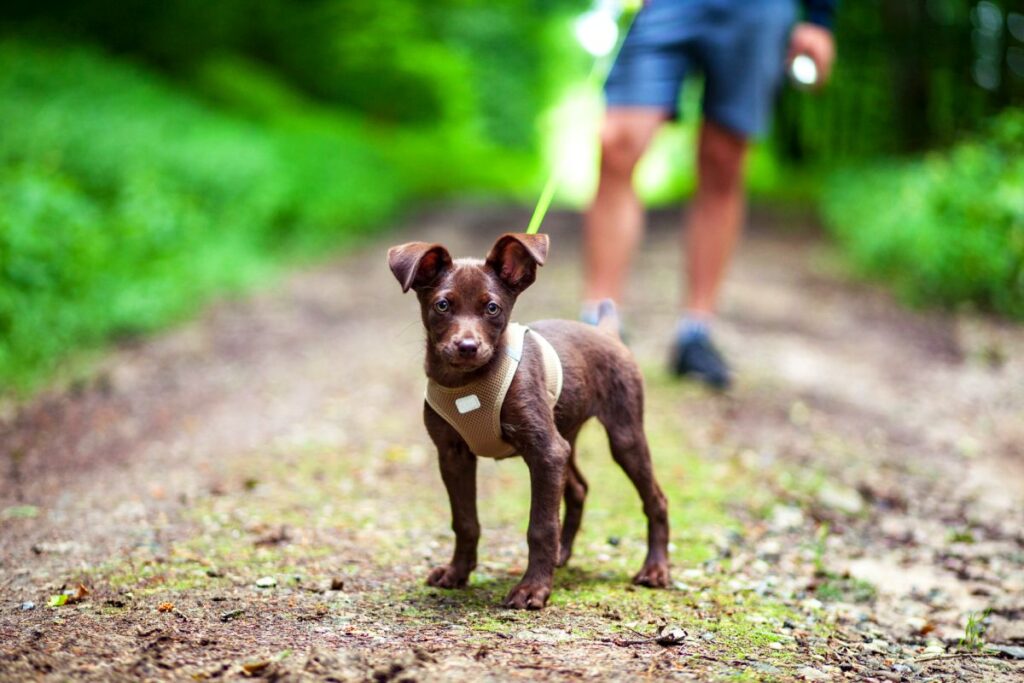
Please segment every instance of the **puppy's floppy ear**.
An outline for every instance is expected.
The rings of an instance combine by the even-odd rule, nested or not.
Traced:
[[[401,285],[403,293],[413,289],[417,290],[433,284],[452,264],[452,260],[446,248],[437,243],[411,242],[389,248],[387,256],[389,267]]]
[[[513,292],[519,294],[534,282],[536,274],[536,268],[543,265],[547,256],[550,238],[544,234],[507,233],[498,238],[486,259],[486,263]]]

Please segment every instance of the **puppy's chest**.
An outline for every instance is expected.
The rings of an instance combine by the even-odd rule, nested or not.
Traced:
[[[553,409],[561,393],[563,377],[561,361],[551,344],[539,334],[525,326],[513,323],[505,331],[504,353],[498,360],[494,371],[483,378],[463,387],[446,387],[429,379],[425,397],[428,404],[457,431],[476,456],[499,459],[516,455],[516,449],[502,438],[500,419],[501,409],[524,354],[526,333],[530,333],[541,353],[549,409]]]

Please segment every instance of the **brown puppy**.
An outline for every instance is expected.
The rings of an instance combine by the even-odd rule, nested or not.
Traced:
[[[525,460],[530,472],[532,496],[528,531],[529,560],[525,575],[502,602],[506,607],[542,609],[551,593],[554,569],[567,563],[580,522],[587,486],[575,463],[575,440],[583,423],[595,416],[607,430],[612,455],[638,490],[648,522],[648,551],[644,565],[632,581],[648,587],[667,587],[669,580],[667,549],[669,531],[666,500],[654,478],[643,422],[643,394],[641,374],[630,352],[610,334],[591,326],[565,320],[546,320],[530,324],[530,330],[548,340],[561,360],[563,383],[553,410],[547,398],[543,353],[535,334],[526,334],[520,360],[500,409],[500,437]],[[505,234],[497,240],[486,259],[452,259],[443,245],[415,242],[390,248],[387,263],[405,291],[416,291],[426,332],[426,375],[441,387],[466,387],[496,372],[510,339],[506,332],[517,297],[534,281],[537,267],[544,264],[548,249],[547,235]],[[429,572],[427,584],[445,588],[464,587],[475,564],[480,531],[476,506],[476,458],[461,433],[427,403],[423,421],[438,450],[442,477],[449,495],[456,541],[452,561]],[[564,496],[566,512],[559,534],[559,506]]]

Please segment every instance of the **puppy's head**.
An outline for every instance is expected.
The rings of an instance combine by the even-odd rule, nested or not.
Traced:
[[[464,372],[476,370],[489,362],[510,319],[511,312],[518,295],[535,281],[537,267],[545,263],[549,242],[547,235],[506,233],[497,240],[485,259],[452,259],[446,248],[439,244],[412,242],[388,249],[388,264],[404,291],[414,290],[420,302],[422,318],[427,332],[428,351],[453,370]]]

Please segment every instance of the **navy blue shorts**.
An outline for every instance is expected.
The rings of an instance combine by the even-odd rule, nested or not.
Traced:
[[[677,118],[679,97],[683,79],[694,70],[704,74],[703,113],[706,118],[746,137],[763,134],[769,126],[777,92],[784,74],[789,35],[797,16],[796,0],[652,0],[637,16],[607,79],[605,93],[609,107],[652,107],[664,110],[671,118]]]

